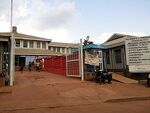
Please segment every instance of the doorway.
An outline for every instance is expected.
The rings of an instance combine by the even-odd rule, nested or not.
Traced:
[[[24,56],[20,56],[19,59],[19,66],[25,66],[26,58]]]

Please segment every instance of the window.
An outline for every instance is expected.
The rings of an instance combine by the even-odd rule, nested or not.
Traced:
[[[67,53],[69,53],[69,48],[67,48]]]
[[[41,48],[41,47],[40,43],[41,44],[38,40],[37,44],[37,48]]]
[[[45,49],[46,49],[46,42],[42,42],[42,48]]]
[[[57,52],[60,52],[60,47],[57,47]]]
[[[62,51],[64,54],[65,52],[65,48],[63,46]]]
[[[52,51],[51,50],[51,47],[49,45],[48,50]]]
[[[99,63],[99,70],[103,70],[103,63]]]
[[[106,64],[110,64],[110,59],[109,52],[110,51],[106,52]]]
[[[53,47],[53,52],[56,52],[56,47]]]
[[[121,49],[117,49],[116,51],[115,49],[115,55],[116,63],[119,64],[117,63],[122,63],[121,56]]]
[[[16,40],[16,47],[20,47],[20,40]]]
[[[27,40],[23,40],[23,47],[26,48],[28,47],[28,41]]]
[[[102,58],[102,51],[99,51],[99,58]]]
[[[33,48],[33,41],[29,41],[29,48]]]
[[[71,48],[71,53],[73,53],[78,52],[78,48]]]

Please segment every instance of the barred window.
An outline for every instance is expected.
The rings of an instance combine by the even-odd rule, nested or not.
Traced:
[[[29,48],[33,48],[33,41],[29,41]]]
[[[37,48],[41,48],[41,44],[38,40],[37,43]]]
[[[16,41],[16,47],[20,47],[20,40],[16,39],[18,40],[14,40]]]
[[[23,40],[23,47],[26,48],[28,47],[28,41],[27,40]]]
[[[56,47],[53,47],[53,52],[56,52]]]
[[[60,52],[60,47],[57,47],[57,52]]]
[[[42,42],[42,48],[45,49],[46,49],[46,42]]]
[[[65,48],[63,46],[62,51],[64,54],[65,52]]]

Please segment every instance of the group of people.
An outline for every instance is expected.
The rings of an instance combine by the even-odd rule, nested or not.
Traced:
[[[43,62],[40,58],[40,60],[36,60],[35,62],[29,62],[28,66],[28,70],[31,71],[34,69],[39,72],[40,72],[40,71],[44,66],[43,67]],[[21,62],[19,71],[23,72],[24,68],[23,62],[22,64]]]
[[[107,84],[108,82],[110,84],[112,80],[112,74],[106,71],[100,71],[100,70],[96,72],[96,74],[95,79],[96,83],[102,84],[101,83],[105,84],[107,80]]]
[[[29,62],[28,66],[28,70],[31,71],[32,70],[32,66],[35,64],[31,62]],[[19,71],[23,72],[24,68],[24,64],[22,63],[21,62]]]
[[[43,59],[39,58],[38,58],[36,59],[35,60],[35,65],[36,71],[40,72],[41,69],[44,68],[44,59],[42,58]]]

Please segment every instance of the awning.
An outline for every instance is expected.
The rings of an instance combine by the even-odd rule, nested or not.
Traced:
[[[107,47],[103,45],[90,44],[87,45],[82,48],[85,49],[107,49]]]

